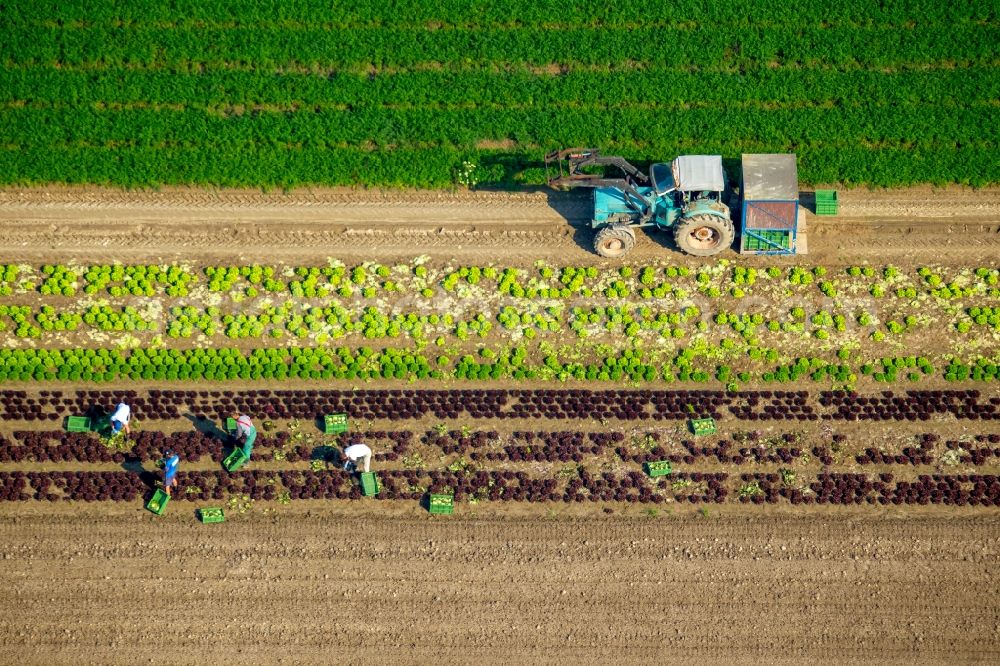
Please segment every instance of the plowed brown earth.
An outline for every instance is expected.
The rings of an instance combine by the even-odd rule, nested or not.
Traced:
[[[586,192],[404,192],[308,190],[280,193],[238,190],[169,189],[153,192],[127,192],[89,187],[54,187],[31,189],[0,189],[0,250],[7,260],[192,260],[202,256],[225,257],[235,263],[271,258],[321,261],[330,256],[351,260],[411,258],[418,254],[469,260],[529,260],[558,258],[561,262],[597,263],[588,222],[591,203]],[[842,190],[839,217],[814,217],[810,212],[809,193],[804,193],[810,259],[825,261],[850,257],[958,263],[1000,254],[1000,188],[983,189],[923,187],[889,191]],[[640,231],[632,257],[639,258],[674,252],[669,233]]]
[[[135,509],[85,510],[75,515],[28,515],[5,507],[0,522],[0,661],[11,664],[239,663],[244,664],[414,663],[937,663],[996,663],[1000,656],[997,559],[1000,521],[992,512],[954,511],[952,515],[861,515],[827,509],[822,517],[759,511],[755,516],[561,517],[456,519],[349,513],[326,504],[309,511],[289,508],[271,516],[240,516],[222,525],[197,525],[187,514],[156,518]]]

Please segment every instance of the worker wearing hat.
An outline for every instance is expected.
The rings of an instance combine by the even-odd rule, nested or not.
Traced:
[[[344,463],[344,471],[352,471],[358,468],[357,461],[363,459],[364,463],[363,468],[366,473],[370,471],[370,463],[372,455],[372,449],[363,443],[355,443],[345,448],[343,453]]]
[[[176,476],[179,463],[179,456],[170,452],[166,452],[164,457],[161,463],[164,469],[164,485],[165,491],[169,497],[173,486],[177,486],[178,482]]]
[[[114,435],[124,429],[126,434],[130,434],[130,427],[129,423],[131,415],[130,407],[124,402],[119,403],[110,418],[110,422]]]
[[[250,459],[257,433],[256,429],[248,415],[240,415],[236,422],[236,431],[235,435],[237,442],[242,445],[243,452],[247,460]]]

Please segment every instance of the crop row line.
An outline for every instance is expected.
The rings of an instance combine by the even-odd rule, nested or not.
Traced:
[[[668,19],[623,20],[617,17],[596,18],[592,16],[581,16],[576,20],[567,21],[551,20],[528,21],[507,16],[484,20],[428,19],[387,23],[383,18],[364,20],[323,20],[296,18],[269,19],[217,18],[104,18],[99,20],[84,18],[69,19],[40,17],[35,18],[7,17],[0,18],[0,29],[10,30],[31,27],[73,31],[110,29],[137,30],[209,30],[228,31],[251,30],[272,32],[323,31],[344,31],[374,29],[425,32],[449,31],[494,32],[527,30],[560,31],[581,29],[634,30],[654,29],[666,32],[682,32],[717,28],[716,19],[695,20],[688,16]],[[771,29],[875,29],[896,30],[947,29],[957,26],[1000,28],[1000,21],[986,16],[926,16],[922,14],[887,20],[882,15],[856,19],[813,16],[805,20],[797,15],[779,19],[750,19],[745,16],[726,21],[726,29],[766,30]]]
[[[507,140],[544,145],[621,145],[626,142],[670,143],[678,137],[732,143],[747,139],[762,143],[808,145],[850,144],[859,140],[918,146],[923,139],[978,144],[1000,139],[1000,125],[987,122],[993,107],[958,108],[922,106],[904,109],[853,107],[771,109],[693,108],[672,111],[670,124],[652,123],[646,108],[609,109],[598,115],[584,108],[545,109],[396,110],[377,108],[361,108],[289,114],[261,112],[223,116],[196,110],[166,111],[77,108],[44,109],[14,108],[0,109],[5,138],[14,144],[41,145],[56,143],[123,141],[148,144],[163,141],[221,144],[257,141],[306,145],[436,142],[454,145],[472,145],[481,140]]]
[[[987,71],[1000,67],[1000,59],[951,59],[936,61],[899,61],[893,64],[883,63],[870,67],[848,62],[836,63],[789,61],[744,61],[710,65],[679,62],[666,63],[623,58],[613,62],[599,63],[563,58],[547,62],[514,61],[505,59],[440,62],[430,60],[406,65],[366,62],[335,66],[316,59],[301,60],[293,59],[280,63],[265,65],[245,60],[202,59],[180,60],[171,64],[132,61],[115,63],[100,59],[65,62],[59,60],[43,61],[35,59],[12,60],[8,58],[2,63],[5,72],[47,72],[62,75],[74,73],[148,73],[202,76],[227,73],[253,74],[264,78],[276,75],[297,75],[331,81],[339,76],[354,76],[371,82],[380,77],[395,77],[414,74],[463,75],[481,74],[500,75],[524,75],[543,80],[560,80],[574,74],[611,74],[676,76],[686,74],[727,75],[736,82],[740,76],[764,76],[783,73],[827,73],[854,76],[861,74],[888,75],[912,73],[947,72],[956,73],[980,69]]]
[[[460,185],[455,174],[464,162],[473,162],[476,184],[509,187],[546,183],[538,149],[516,144],[509,148],[481,147],[482,136],[462,147],[442,141],[423,148],[408,148],[387,141],[383,146],[373,141],[356,146],[340,147],[332,143],[308,149],[258,141],[205,145],[181,142],[176,145],[138,145],[115,150],[85,145],[31,146],[5,138],[0,155],[0,182],[21,184],[88,182],[130,187],[169,184],[209,184],[217,186],[292,187],[313,184],[329,185],[446,188]],[[926,144],[919,142],[884,142],[876,151],[845,140],[820,144],[787,138],[775,142],[667,139],[644,148],[633,148],[634,143],[593,142],[636,161],[661,161],[682,153],[735,154],[742,152],[798,152],[800,184],[840,182],[892,188],[920,183],[983,185],[1000,182],[1000,164],[996,159],[996,142],[942,139]],[[582,136],[576,145],[593,141]]]
[[[737,6],[709,4],[695,0],[679,0],[666,4],[651,4],[637,12],[634,3],[623,0],[607,0],[599,5],[573,4],[558,0],[505,0],[472,6],[461,0],[440,0],[430,3],[414,0],[400,0],[391,3],[369,4],[336,0],[232,1],[219,6],[191,0],[178,0],[165,4],[152,0],[133,0],[128,3],[111,3],[94,7],[54,2],[50,0],[17,0],[5,4],[5,14],[16,21],[36,21],[50,19],[64,21],[186,21],[219,22],[237,20],[268,24],[304,21],[383,25],[441,24],[466,22],[481,24],[520,22],[527,24],[549,21],[569,23],[634,24],[639,16],[643,22],[654,23],[702,20],[713,25],[742,24],[748,22],[844,22],[930,20],[938,22],[996,21],[996,10],[990,4],[965,0],[944,5],[911,0],[897,0],[888,4],[874,4],[860,0],[840,0],[819,5],[782,2],[778,0],[749,0]]]
[[[272,148],[292,152],[327,151],[336,150],[369,154],[383,154],[390,159],[393,152],[432,152],[442,149],[453,149],[459,151],[445,174],[446,182],[452,182],[451,169],[457,168],[462,157],[475,159],[475,154],[486,160],[490,154],[512,155],[523,160],[522,164],[539,164],[542,151],[552,148],[554,144],[543,145],[537,142],[512,141],[508,150],[487,145],[493,140],[506,141],[506,137],[473,139],[463,142],[440,140],[375,142],[371,140],[347,141],[324,140],[306,141],[289,141],[276,138],[260,138],[240,140],[213,139],[209,140],[180,139],[168,140],[107,139],[102,141],[82,139],[70,140],[10,140],[0,144],[0,150],[16,153],[47,148],[59,150],[92,149],[116,152],[150,149],[192,149],[200,151],[221,149]],[[661,161],[684,152],[699,152],[709,154],[776,151],[783,148],[798,150],[800,165],[804,155],[808,161],[810,149],[854,150],[857,158],[877,151],[915,148],[966,151],[971,149],[988,151],[997,148],[998,139],[869,139],[862,136],[836,140],[793,140],[788,143],[742,139],[738,142],[723,143],[693,139],[673,141],[665,144],[650,140],[622,142],[618,149],[629,151],[643,151],[641,159]],[[836,179],[813,179],[807,182],[831,182]],[[544,184],[544,179],[535,177],[531,184]],[[575,145],[596,145],[595,142],[579,141]],[[850,178],[841,176],[841,180],[849,182]]]
[[[203,29],[173,30],[108,29],[73,32],[36,27],[8,30],[0,47],[0,60],[16,62],[39,61],[71,63],[91,61],[180,63],[193,60],[252,61],[270,66],[291,60],[309,62],[322,52],[325,61],[339,65],[363,63],[409,65],[420,62],[519,61],[536,64],[557,62],[569,52],[581,62],[608,63],[622,60],[680,62],[704,65],[732,62],[792,61],[886,65],[912,61],[996,60],[998,31],[990,26],[950,25],[946,31],[861,28],[804,28],[793,31],[780,29],[751,31],[705,28],[675,33],[672,39],[664,39],[661,29],[622,30],[598,29],[552,30],[531,29],[485,32],[462,30],[421,32],[386,28],[343,31],[304,30],[291,33],[274,30],[231,31]]]
[[[167,102],[93,100],[86,107],[95,111],[119,111],[148,110],[178,113],[196,111],[227,118],[249,114],[304,114],[328,112],[350,112],[378,109],[403,112],[442,111],[535,111],[540,105],[534,102],[469,101],[465,102],[430,101],[424,102],[360,101],[348,103],[326,100],[291,99],[286,101],[249,100],[246,104],[231,102],[204,103],[187,101]],[[782,110],[843,109],[919,109],[923,107],[957,110],[991,109],[1000,106],[1000,98],[980,99],[936,98],[895,100],[875,100],[839,96],[820,99],[754,100],[644,101],[609,101],[555,100],[545,103],[546,108],[595,112],[612,110],[679,111],[713,109],[777,111]],[[0,109],[59,110],[78,110],[82,108],[80,101],[13,98],[0,101]]]

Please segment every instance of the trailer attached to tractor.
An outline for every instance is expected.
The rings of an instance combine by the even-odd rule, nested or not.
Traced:
[[[711,256],[731,247],[735,237],[735,229],[729,206],[723,201],[726,181],[721,156],[691,155],[677,157],[670,163],[653,163],[647,174],[620,156],[602,156],[598,150],[574,148],[548,153],[545,157],[547,181],[552,188],[563,189],[583,187],[594,189],[591,227],[595,230],[594,249],[601,257],[620,258],[635,246],[635,228],[651,227],[660,230],[672,229],[675,243],[681,251],[696,256]],[[791,176],[794,180],[794,156],[762,156],[753,157],[766,158],[792,158]],[[614,167],[621,175],[605,175],[604,167]],[[769,241],[770,235],[754,234]],[[789,172],[786,168],[781,174],[787,178]],[[794,212],[790,222],[795,228]],[[786,197],[786,187],[780,191]],[[794,230],[789,236],[794,241]]]

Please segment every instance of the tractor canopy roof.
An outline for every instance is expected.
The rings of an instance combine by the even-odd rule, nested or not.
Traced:
[[[672,170],[677,189],[683,191],[724,191],[725,181],[721,156],[716,155],[708,156],[693,155],[695,156],[679,156],[672,162]]]

